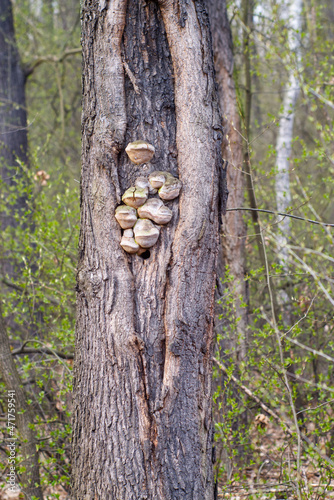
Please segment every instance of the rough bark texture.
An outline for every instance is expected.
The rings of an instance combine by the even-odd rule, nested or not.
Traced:
[[[218,237],[219,178],[222,172],[220,119],[215,91],[208,16],[201,1],[156,2],[113,0],[101,3],[86,0],[83,5],[83,150],[80,255],[78,273],[77,330],[74,396],[73,461],[73,495],[76,500],[107,499],[213,499],[211,387],[211,367],[213,304]],[[121,231],[113,216],[122,192],[139,176],[158,169],[178,174],[183,184],[180,198],[168,203],[173,212],[173,220],[162,229],[158,243],[151,249],[149,259],[127,255],[120,246]],[[151,163],[143,167],[130,164],[124,152],[126,142],[143,138],[155,146],[156,154]]]
[[[228,162],[227,175],[227,184],[229,191],[228,207],[243,207],[244,194],[243,149],[240,120],[237,105],[235,86],[233,78],[233,67],[234,63],[231,31],[227,15],[226,0],[208,0],[211,27],[216,75],[220,108],[222,112],[224,132],[223,149],[223,159]],[[237,362],[246,358],[247,309],[241,306],[240,296],[244,302],[246,298],[245,275],[245,250],[246,228],[241,212],[236,211],[227,213],[223,220],[222,257],[222,266],[227,266],[233,279],[230,285],[231,290],[235,297],[235,311],[236,317],[241,319],[237,322],[235,336],[231,336],[231,345]],[[222,285],[218,284],[218,290],[222,291]],[[218,275],[224,276],[223,268]]]
[[[232,36],[227,14],[226,0],[208,0],[213,46],[214,60],[220,107],[222,113],[224,132],[224,138],[222,146],[223,158],[228,165],[227,170],[227,183],[229,192],[228,207],[238,207],[243,206],[244,195],[243,148],[240,120],[237,106],[236,93],[233,77],[233,70],[234,60],[233,55]],[[238,363],[246,360],[247,350],[247,309],[241,305],[246,299],[245,272],[245,250],[246,228],[241,212],[228,212],[223,219],[220,257],[218,261],[217,272],[217,286],[216,291],[219,298],[223,297],[227,286],[234,299],[234,314],[237,322],[230,318],[231,325],[229,329],[228,338],[218,341],[223,352],[228,352],[226,361],[232,358],[238,371]],[[245,455],[244,437],[242,431],[247,421],[247,413],[246,412],[233,419],[232,429],[238,430],[232,439],[232,445],[236,454],[233,459],[229,457],[224,446],[216,442],[218,464],[223,462],[228,475],[235,465],[235,460],[241,460]],[[214,383],[223,387],[228,383],[226,374],[221,371],[219,378],[215,379]],[[227,413],[231,410],[226,392],[222,391],[223,406]],[[216,303],[216,318],[225,313],[224,304]],[[226,275],[227,266],[231,280],[227,284],[222,280]],[[240,400],[240,394],[237,388],[232,388],[236,400]],[[216,420],[221,423],[222,417],[221,412],[217,411]],[[220,334],[219,327],[220,321],[218,319],[216,329]],[[243,436],[243,444],[240,445],[239,436]],[[229,321],[225,315],[224,322]]]
[[[20,467],[26,468],[20,475],[21,488],[25,498],[29,500],[33,497],[42,500],[43,498],[40,482],[38,458],[38,453],[36,449],[36,441],[34,431],[30,426],[33,421],[33,413],[30,407],[26,404],[27,397],[23,389],[21,380],[12,357],[5,324],[2,315],[2,311],[0,306],[0,343],[1,347],[0,366],[0,374],[8,391],[15,391],[15,423],[18,434],[20,448],[16,450],[22,454],[23,459],[20,463]]]

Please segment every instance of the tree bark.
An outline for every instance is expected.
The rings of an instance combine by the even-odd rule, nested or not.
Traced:
[[[289,167],[292,145],[295,108],[299,93],[299,82],[296,76],[296,68],[292,66],[289,72],[288,81],[284,88],[283,110],[279,122],[279,127],[276,145],[277,156],[276,160],[277,172],[275,179],[277,211],[285,213],[291,204],[291,197]],[[292,31],[288,36],[289,46],[292,54],[295,58],[297,65],[299,58],[298,33],[301,28],[301,22],[302,0],[298,0],[286,5],[287,20]],[[288,273],[288,251],[286,247],[288,241],[291,236],[290,221],[287,216],[279,224],[279,232],[277,237],[279,252],[279,262],[284,270]],[[289,297],[285,296],[284,300]],[[284,291],[282,295],[286,295]]]
[[[73,458],[73,496],[77,499],[213,499],[211,376],[215,271],[219,237],[219,182],[223,180],[221,149],[222,135],[215,86],[208,17],[202,1],[155,2],[112,0],[107,3],[86,0],[83,5],[83,149],[80,253],[78,270],[77,327],[74,393]],[[138,177],[154,170],[166,170],[179,176],[183,184],[180,198],[169,203],[174,215],[171,223],[162,229],[158,243],[151,249],[149,259],[127,255],[120,246],[121,233],[113,214],[122,194]],[[155,146],[156,154],[151,163],[145,166],[129,165],[123,146],[136,139],[145,139]]]
[[[227,173],[227,183],[229,191],[229,207],[242,207],[244,198],[243,149],[240,120],[237,105],[235,86],[233,78],[233,68],[234,64],[232,38],[225,0],[209,0],[210,21],[212,33],[214,60],[220,108],[222,112],[224,132],[224,136],[222,152],[224,160],[228,162]],[[223,266],[227,266],[233,279],[230,284],[231,291],[235,297],[235,315],[239,320],[236,326],[236,336],[232,334],[230,339],[235,361],[243,361],[246,357],[247,319],[247,310],[242,304],[240,297],[244,303],[246,299],[245,274],[245,250],[246,226],[241,212],[236,211],[227,213],[223,220],[222,257]],[[220,276],[225,274],[221,271]]]
[[[25,80],[16,44],[11,0],[0,0],[0,175],[3,183],[8,186],[14,186],[22,175],[21,162],[27,164],[28,160],[27,153],[28,144],[27,137],[27,121],[25,95]],[[8,227],[17,227],[15,212],[23,209],[27,200],[23,195],[18,195],[10,214],[1,213],[0,226],[3,231]],[[2,249],[0,263],[2,276],[8,276],[12,278],[15,274],[14,265]]]

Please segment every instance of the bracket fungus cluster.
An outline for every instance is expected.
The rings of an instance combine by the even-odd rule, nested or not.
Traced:
[[[115,213],[115,217],[123,230],[124,230],[120,244],[125,251],[131,254],[141,254],[147,249],[152,247],[158,240],[160,232],[160,226],[169,223],[172,217],[172,211],[165,205],[163,201],[169,201],[178,197],[181,189],[182,184],[180,180],[174,177],[171,173],[163,171],[154,171],[147,178],[143,177],[137,178],[134,186],[129,187],[124,193],[122,197],[123,204],[117,207]],[[126,151],[131,161],[136,164],[148,163],[153,157],[155,150],[153,146],[144,141],[135,141],[127,146]],[[158,195],[155,197],[148,197]]]

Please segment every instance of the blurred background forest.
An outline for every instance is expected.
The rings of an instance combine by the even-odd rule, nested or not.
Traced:
[[[229,228],[221,238],[242,238],[242,284],[226,263],[217,291],[216,338],[214,358],[214,400],[217,494],[219,498],[296,498],[303,499],[334,498],[334,321],[333,228],[322,223],[334,223],[333,191],[334,173],[334,7],[333,0],[309,0],[288,2],[243,0],[228,3],[228,11],[233,38],[233,72],[240,123],[237,131],[243,147],[241,164],[233,161],[233,143],[228,169],[243,172],[244,180],[238,185],[228,185],[232,201],[234,190],[244,190],[244,203],[238,207],[228,204],[228,209],[253,208],[242,211],[245,228]],[[12,4],[15,35],[9,42],[11,57],[19,56],[23,75],[26,101],[14,104],[0,68],[0,134],[1,181],[0,200],[1,223],[0,270],[2,315],[1,342],[8,342],[28,401],[27,420],[38,444],[40,475],[44,498],[70,499],[70,459],[72,366],[74,348],[75,288],[80,201],[81,61],[79,4],[72,0],[14,0]],[[8,491],[6,483],[8,447],[6,375],[2,364],[0,405],[2,427],[0,447],[1,499],[22,498]],[[9,128],[6,116],[20,108],[26,110],[28,145],[18,147],[14,163],[7,160],[4,135],[18,133],[18,126]],[[8,17],[3,17],[8,0],[0,0],[0,26],[8,25]],[[18,450],[18,473],[24,475],[24,467]],[[236,126],[222,110],[227,128]],[[278,211],[299,217],[303,220],[279,216]],[[290,122],[291,153],[286,147]]]

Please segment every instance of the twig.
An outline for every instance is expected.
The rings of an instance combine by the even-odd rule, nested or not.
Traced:
[[[281,419],[279,415],[270,408],[257,397],[252,391],[242,384],[243,383],[227,370],[226,366],[214,357],[213,356],[213,360],[224,373],[230,377],[233,382],[237,385],[252,399],[267,413],[274,418],[274,420],[283,425],[288,433],[293,437],[293,432],[291,429],[289,424]],[[300,434],[301,439],[305,441],[320,457],[330,465],[334,468],[334,461],[327,456],[322,454],[321,450],[311,442],[309,438],[301,433]]]
[[[246,207],[234,207],[236,208],[232,208],[226,209],[226,212],[231,211],[254,211],[272,214],[275,215],[283,216],[284,217],[288,217],[299,220],[322,226],[329,227],[334,227],[334,224],[317,221],[286,213],[285,213],[274,211],[263,209],[254,208]]]
[[[328,292],[313,269],[308,266],[291,248],[287,247],[289,252],[294,258],[294,259],[298,261],[300,265],[300,267],[302,267],[309,272],[309,274],[313,277],[315,281],[324,293],[327,298],[332,305],[334,306],[334,299],[330,296]]]
[[[26,347],[27,343],[31,343],[31,342],[35,343],[44,344],[40,341],[35,339],[30,339],[32,340],[26,340],[19,348],[12,351],[10,352],[13,356],[22,354],[37,353],[42,353],[51,354],[57,357],[57,358],[66,359],[74,359],[74,354],[68,354],[60,352],[48,347],[34,348],[28,348]]]
[[[308,408],[300,411],[296,414],[298,414],[310,411],[314,411],[323,406],[330,404],[334,402],[334,398],[333,400],[327,401],[317,406],[312,408]]]
[[[284,338],[298,346],[314,354],[322,357],[328,360],[329,361],[334,362],[334,358],[333,358],[322,352],[311,348],[301,343],[295,339],[291,338],[287,336],[284,336]]]
[[[136,82],[136,79],[134,75],[126,61],[123,60],[123,65],[126,72],[132,84],[136,94],[139,95],[140,95],[141,91]]]
[[[287,335],[302,321],[307,317],[311,308],[316,297],[316,294],[312,299],[308,308],[304,315],[295,323],[289,328],[289,330],[281,335],[281,338],[286,338]]]
[[[31,75],[38,66],[45,62],[61,63],[62,62],[69,56],[82,53],[82,49],[80,48],[72,48],[74,49],[69,49],[64,51],[60,56],[53,55],[49,55],[42,57],[39,58],[32,62],[31,65],[26,68],[24,72],[26,78]]]

